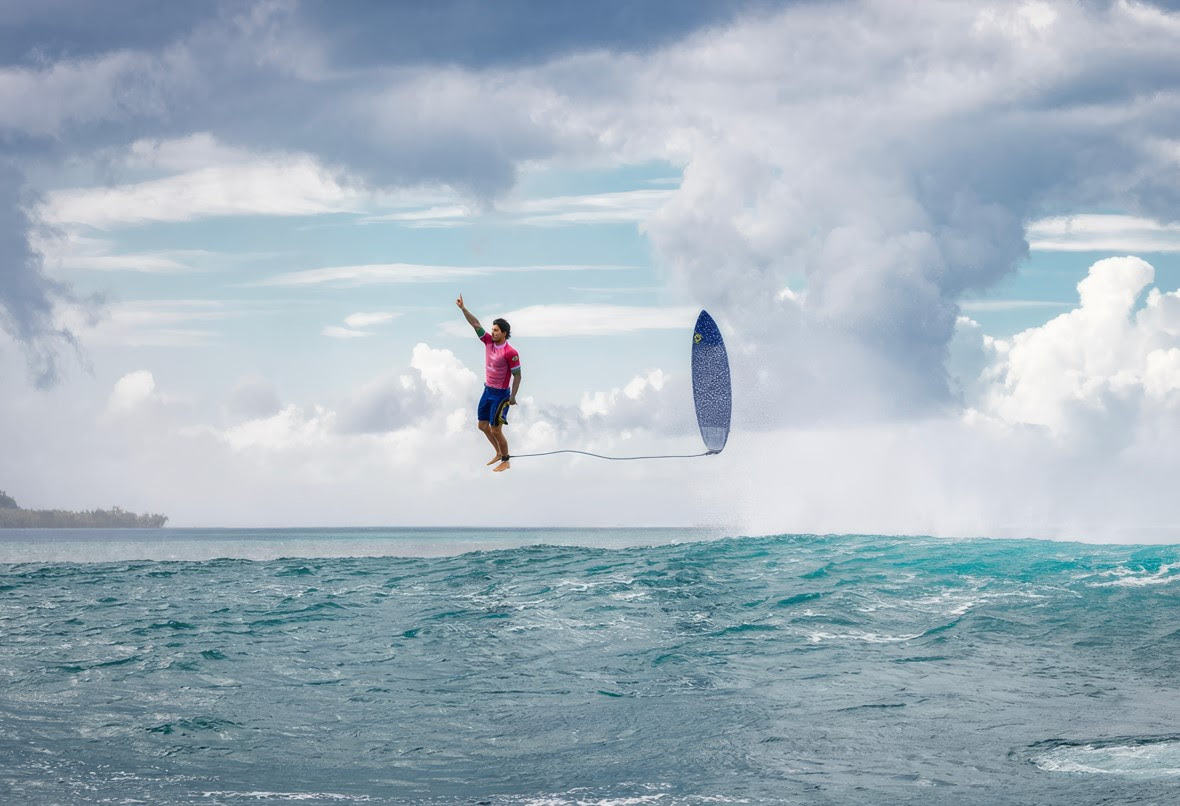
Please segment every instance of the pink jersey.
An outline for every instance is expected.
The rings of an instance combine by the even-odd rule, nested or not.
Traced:
[[[510,385],[511,375],[520,368],[520,359],[517,350],[511,346],[506,341],[499,346],[494,343],[491,334],[486,332],[479,337],[486,347],[486,386],[497,389],[508,389]]]

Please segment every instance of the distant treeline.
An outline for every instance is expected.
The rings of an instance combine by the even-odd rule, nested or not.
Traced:
[[[20,509],[15,500],[0,490],[0,528],[113,528],[162,527],[169,518],[163,514],[138,514],[115,507],[109,510],[96,510],[81,512],[58,510],[32,510]]]

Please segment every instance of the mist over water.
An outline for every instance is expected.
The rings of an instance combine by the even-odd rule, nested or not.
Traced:
[[[797,803],[1160,803],[1170,801],[1180,775],[1176,651],[1180,548],[1083,545],[1030,540],[951,540],[862,536],[720,537],[692,530],[483,531],[427,530],[168,531],[155,533],[10,534],[0,541],[0,786],[12,803],[606,804]]]
[[[437,527],[401,528],[371,527],[347,528],[182,528],[152,529],[10,529],[0,533],[0,563],[39,562],[99,562],[149,560],[207,560],[224,559],[271,560],[290,557],[315,558],[382,557],[437,557],[525,547],[539,544],[624,548],[715,539],[726,535],[719,529],[651,528],[620,529],[604,528],[516,528],[509,529]]]

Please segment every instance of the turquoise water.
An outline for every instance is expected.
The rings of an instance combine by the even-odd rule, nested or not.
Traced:
[[[780,803],[817,804],[1173,803],[1180,784],[1180,547],[1097,546],[1043,541],[791,536],[723,538],[695,531],[169,530],[137,532],[0,533],[0,802],[27,804],[649,804]]]

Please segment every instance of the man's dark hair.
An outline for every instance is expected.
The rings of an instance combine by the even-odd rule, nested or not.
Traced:
[[[493,320],[493,325],[498,325],[501,330],[505,335],[505,338],[510,338],[511,332],[511,328],[508,322],[502,318],[497,318]]]

